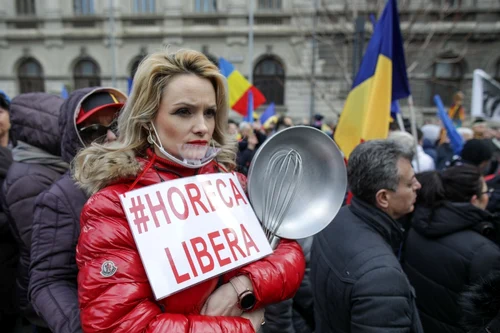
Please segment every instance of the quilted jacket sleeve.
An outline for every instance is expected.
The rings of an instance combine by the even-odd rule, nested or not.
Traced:
[[[163,313],[155,300],[126,219],[119,202],[118,193],[108,188],[91,197],[82,211],[81,220],[81,232],[77,248],[77,263],[79,268],[78,281],[78,291],[80,306],[82,327],[84,332],[183,332],[255,332],[249,320],[239,317],[216,317]],[[112,261],[116,268],[116,272],[108,277],[101,276],[101,267],[105,261]]]
[[[301,284],[305,270],[305,259],[301,247],[296,241],[286,240],[282,239],[277,247],[271,255],[229,273],[223,277],[226,282],[233,277],[239,275],[247,275],[251,280],[257,301],[256,307],[260,308],[270,304],[278,303],[282,301],[293,297]]]
[[[411,292],[408,287],[408,283],[403,273],[393,268],[387,267],[382,267],[372,270],[363,275],[353,286],[351,296],[351,333],[410,333],[412,330],[412,323],[413,309]]]
[[[78,271],[75,260],[75,249],[79,232],[79,215],[74,211],[78,207],[71,207],[62,199],[50,192],[45,192],[38,196],[35,208],[32,237],[29,296],[35,309],[45,320],[52,332],[57,333],[70,333],[81,332],[76,280]]]
[[[55,180],[56,173],[54,171],[52,175],[45,174],[36,170],[37,166],[28,164],[18,163],[13,163],[11,168],[3,185],[3,195],[5,199],[5,206],[4,206],[13,235],[19,247],[20,257],[20,262],[18,266],[17,286],[18,284],[20,309],[31,319],[35,320],[36,317],[31,304],[28,300],[29,270],[30,260],[33,214],[35,203],[37,196],[49,187]]]

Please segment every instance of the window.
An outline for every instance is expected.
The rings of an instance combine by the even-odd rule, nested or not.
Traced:
[[[145,55],[139,55],[132,60],[132,64],[130,68],[130,78],[132,78],[133,79],[137,70],[137,69],[141,62],[145,57]]]
[[[94,14],[94,1],[92,0],[74,0],[73,4],[74,8],[74,14],[79,16],[92,15]]]
[[[35,7],[35,0],[17,0],[16,3],[16,10],[18,15],[34,15],[36,14]]]
[[[431,83],[432,94],[431,95],[431,105],[434,105],[432,99],[434,95],[439,94],[444,103],[448,105],[452,103],[453,95],[459,90],[461,90],[461,85],[465,70],[465,64],[458,57],[450,54],[439,57],[435,62],[433,66],[433,73]]]
[[[266,97],[267,103],[273,102],[278,105],[284,105],[284,93],[285,73],[282,64],[273,57],[266,57],[258,62],[255,67],[253,72],[254,84],[264,95]]]
[[[258,0],[258,9],[271,10],[280,10],[282,6],[282,1],[280,0]]]
[[[207,13],[213,13],[217,11],[217,4],[216,0],[195,0],[195,10],[196,12]]]
[[[32,58],[27,58],[21,62],[18,70],[19,88],[20,93],[37,92],[45,92],[44,81],[44,77],[42,68],[38,61]]]
[[[74,89],[78,89],[87,87],[100,86],[101,84],[100,74],[100,70],[98,66],[92,59],[86,58],[87,59],[82,59],[77,62],[74,68]]]
[[[136,13],[155,13],[156,10],[155,5],[155,0],[133,0],[133,11]]]

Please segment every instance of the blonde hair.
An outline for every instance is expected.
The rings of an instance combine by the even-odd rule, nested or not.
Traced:
[[[134,77],[134,83],[131,94],[118,119],[118,140],[110,144],[104,145],[94,144],[78,153],[73,162],[72,169],[74,178],[78,184],[87,194],[91,195],[118,179],[136,176],[142,168],[136,159],[136,155],[143,155],[150,145],[147,140],[148,132],[148,125],[155,119],[165,89],[172,78],[177,75],[184,74],[193,74],[211,81],[214,87],[216,95],[217,112],[215,118],[215,128],[212,139],[215,146],[222,149],[217,157],[217,162],[229,170],[235,170],[236,142],[226,133],[228,120],[228,101],[226,80],[217,67],[206,56],[199,52],[191,50],[180,50],[171,54],[167,51],[157,52],[150,55],[141,62]]]

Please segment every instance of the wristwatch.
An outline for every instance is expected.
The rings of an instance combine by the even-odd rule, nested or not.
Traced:
[[[238,296],[238,306],[241,310],[245,311],[249,311],[253,309],[256,303],[256,298],[253,292],[249,289],[245,287],[237,277],[230,279],[229,281],[235,290]]]

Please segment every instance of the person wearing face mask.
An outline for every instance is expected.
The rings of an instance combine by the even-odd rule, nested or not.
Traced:
[[[29,293],[29,297],[36,311],[45,321],[53,333],[70,333],[81,332],[80,315],[77,294],[77,279],[78,270],[75,259],[77,242],[80,232],[80,213],[88,197],[76,184],[72,178],[68,171],[46,191],[38,196],[35,205],[32,238]],[[78,150],[96,143],[109,143],[116,140],[116,123],[118,115],[126,99],[124,94],[113,88],[94,87],[80,89],[73,91],[61,107],[59,118],[59,124],[61,131],[61,157],[70,164]]]
[[[227,133],[228,101],[224,78],[216,66],[201,53],[189,50],[181,50],[174,53],[162,52],[153,53],[140,64],[136,73],[131,94],[118,120],[119,139],[108,146],[94,145],[79,152],[74,163],[74,177],[82,188],[92,196],[82,210],[81,223],[82,231],[77,245],[78,287],[82,327],[84,332],[253,332],[260,329],[264,316],[262,308],[269,304],[280,302],[293,296],[300,284],[304,273],[305,262],[300,246],[294,241],[282,240],[271,255],[156,301],[146,274],[128,222],[120,203],[120,195],[132,190],[166,181],[197,175],[231,171],[235,169],[236,143]],[[247,184],[244,176],[237,174],[244,190]],[[102,276],[103,266],[110,273],[111,277]],[[241,290],[247,290],[244,294],[249,302],[244,301]]]
[[[468,286],[477,283],[487,275],[491,269],[500,269],[500,249],[498,245],[497,233],[499,224],[498,217],[489,213],[485,209],[488,203],[490,192],[478,167],[464,164],[448,168],[440,172],[426,172],[416,176],[422,185],[412,219],[412,226],[405,244],[404,269],[411,283],[416,291],[417,303],[425,333],[466,332],[460,325],[461,314],[460,296]]]

